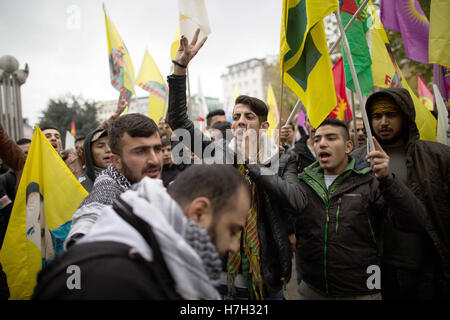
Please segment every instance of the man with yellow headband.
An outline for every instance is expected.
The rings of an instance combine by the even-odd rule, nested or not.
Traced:
[[[404,182],[427,209],[427,217],[422,233],[407,233],[397,230],[389,221],[385,221],[383,240],[382,291],[383,299],[429,299],[450,297],[450,178],[449,174],[450,166],[450,148],[442,144],[420,140],[419,132],[415,123],[415,113],[414,104],[408,91],[402,88],[388,88],[372,94],[367,100],[366,108],[372,133],[390,158],[391,170],[395,176]],[[367,145],[353,151],[352,155],[363,158],[367,152]]]

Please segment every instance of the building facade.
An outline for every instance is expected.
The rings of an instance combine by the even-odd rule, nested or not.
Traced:
[[[233,105],[234,107],[234,101],[237,95],[248,95],[264,100],[266,95],[264,84],[264,69],[268,59],[260,59],[254,58],[249,60],[248,60],[231,65],[227,67],[227,72],[221,76],[223,85],[224,107],[227,116],[231,116]]]
[[[108,119],[117,109],[117,99],[115,100],[111,100],[98,102],[96,105],[97,112],[96,117],[98,122],[101,123]],[[148,110],[149,106],[148,101],[148,97],[139,97],[135,98],[133,97],[130,102],[130,106],[128,112],[131,113],[140,113],[148,116]]]

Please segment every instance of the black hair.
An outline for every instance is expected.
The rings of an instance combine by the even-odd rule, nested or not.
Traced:
[[[156,133],[159,135],[158,127],[154,121],[150,118],[144,115],[136,113],[132,113],[130,114],[122,115],[112,122],[111,126],[108,132],[109,143],[112,153],[119,155],[121,155],[121,140],[125,132],[132,137],[150,137]]]
[[[31,143],[31,140],[27,138],[22,138],[16,141],[17,146],[18,145],[23,145]]]
[[[349,130],[347,125],[345,122],[338,119],[327,117],[316,129],[316,131],[319,127],[327,125],[338,127],[340,127],[344,129],[344,132],[343,137],[345,141],[350,140]]]
[[[85,140],[85,136],[78,136],[77,138],[76,136],[75,143],[79,141]]]
[[[237,97],[235,101],[235,105],[239,104],[243,104],[249,106],[249,107],[258,117],[260,124],[263,122],[267,121],[268,109],[269,111],[268,107],[265,102],[257,98],[244,95],[241,95]]]
[[[231,130],[231,124],[227,121],[222,121],[220,122],[216,122],[211,128],[211,129],[215,129],[220,131],[222,136],[222,138],[226,139],[227,130]]]
[[[161,143],[162,147],[165,147],[171,145],[171,141],[168,137],[167,134],[163,134],[165,135],[161,135]]]
[[[212,118],[215,116],[225,116],[225,111],[222,109],[217,109],[208,113],[206,117],[206,122],[207,126],[210,126]]]
[[[61,131],[57,128],[53,126],[45,126],[41,128],[40,128],[42,132],[46,130],[51,129],[58,131],[59,134],[60,132]]]
[[[193,165],[188,168],[177,175],[176,179],[169,185],[167,191],[176,202],[182,207],[191,202],[196,198],[202,196],[207,198],[211,201],[212,210],[216,216],[227,209],[235,207],[235,198],[240,191],[240,187],[243,186],[250,197],[250,191],[247,183],[235,168],[230,165],[213,164],[209,165],[201,164],[203,165]]]

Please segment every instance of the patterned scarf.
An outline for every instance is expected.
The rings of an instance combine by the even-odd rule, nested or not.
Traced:
[[[258,207],[256,195],[256,184],[246,179],[251,184],[251,204],[244,229],[239,234],[239,241],[240,247],[237,252],[229,252],[227,264],[228,281],[227,285],[228,289],[228,293],[235,298],[235,280],[241,267],[242,274],[246,281],[251,300],[263,300],[263,288],[260,261],[260,244],[257,229],[257,215]],[[246,174],[244,165],[238,165],[238,169],[242,176],[246,178]],[[258,159],[260,158],[260,154],[258,152]]]

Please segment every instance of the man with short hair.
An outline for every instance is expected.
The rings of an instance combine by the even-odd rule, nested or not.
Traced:
[[[228,251],[234,252],[238,250],[239,232],[244,226],[250,204],[250,193],[245,181],[234,168],[224,165],[195,165],[182,172],[166,191],[160,180],[144,178],[123,194],[110,206],[103,208],[99,220],[85,237],[40,272],[33,299],[80,299],[85,300],[102,299],[155,299],[159,300],[182,299],[196,300],[200,299],[217,300],[221,297],[215,288],[219,281],[222,263]],[[80,269],[82,278],[80,290],[69,290],[66,269],[74,265]]]
[[[75,140],[75,147],[77,155],[80,159],[83,167],[85,166],[85,159],[83,151],[84,142],[86,137],[84,136],[78,136]]]
[[[17,139],[16,143],[23,151],[26,156],[28,155],[29,149],[31,144],[31,140],[27,138],[22,138],[18,140]]]
[[[348,121],[348,125],[349,129],[350,137],[354,142],[355,140],[355,133],[357,136],[357,140],[358,144],[354,146],[354,150],[366,144],[366,140],[367,136],[366,135],[366,131],[364,127],[364,123],[362,118],[358,117],[357,116],[355,120],[356,122],[356,129],[355,131],[354,125],[354,121],[353,119]]]
[[[169,185],[184,168],[183,164],[178,165],[174,164],[172,156],[172,148],[171,141],[166,137],[161,139],[163,159],[163,166],[161,178],[165,187]]]
[[[92,190],[79,206],[72,219],[72,224],[70,232],[65,243],[67,247],[74,244],[76,240],[85,235],[96,221],[103,207],[111,204],[120,194],[129,189],[132,184],[138,182],[145,176],[155,179],[161,179],[162,163],[161,141],[157,126],[153,120],[148,117],[141,114],[134,113],[121,116],[112,123],[108,132],[109,145],[111,152],[110,158],[112,163],[96,177]]]
[[[414,233],[403,232],[395,229],[388,220],[384,225],[384,241],[382,289],[384,299],[417,299],[450,298],[450,243],[449,239],[450,229],[450,148],[440,143],[420,140],[420,135],[415,121],[416,115],[413,101],[408,91],[402,88],[391,88],[382,90],[373,94],[368,98],[365,106],[373,134],[391,159],[391,169],[398,179],[405,183],[426,208],[426,223],[422,229]],[[364,157],[368,149],[364,146],[352,152],[355,156]]]
[[[228,122],[226,117],[225,112],[223,109],[215,109],[207,114],[206,119],[206,130],[208,130],[217,122]]]
[[[279,158],[278,144],[269,139],[265,132],[269,125],[267,121],[268,106],[259,99],[244,95],[237,97],[233,111],[231,127],[234,136],[230,143],[223,139],[216,143],[204,136],[200,130],[196,129],[187,116],[186,91],[186,67],[207,39],[205,38],[197,44],[199,28],[190,45],[182,35],[179,49],[174,60],[174,73],[168,77],[169,89],[169,98],[168,117],[170,126],[178,136],[187,132],[187,137],[181,141],[200,158],[206,162],[209,158],[221,163],[230,163],[246,178],[252,189],[251,208],[248,212],[247,223],[240,236],[239,249],[236,253],[229,252],[226,268],[223,273],[219,290],[223,296],[233,299],[282,299],[281,287],[290,280],[292,254],[289,247],[289,241],[283,216],[285,212],[280,209],[280,202],[259,185],[259,177],[264,174],[276,175],[280,172],[288,172],[287,179],[296,180],[295,159],[288,157]],[[201,149],[195,146],[200,143]]]
[[[390,172],[390,160],[376,140],[374,140],[376,149],[366,156],[370,163],[349,155],[353,147],[346,124],[340,120],[328,118],[316,129],[314,140],[314,149],[318,160],[304,170],[300,177],[298,186],[282,182],[279,188],[272,188],[271,180],[278,177],[262,176],[261,181],[266,188],[292,207],[297,215],[295,232],[302,276],[299,291],[302,299],[362,299],[366,300],[381,299],[379,281],[370,281],[369,267],[379,269],[381,252],[379,248],[381,234],[380,230],[383,218],[392,220],[395,226],[409,232],[420,230],[424,223],[425,209],[421,203],[403,183]],[[375,277],[380,277],[379,272]]]
[[[48,126],[44,126],[41,130],[50,143],[64,161],[70,170],[77,179],[83,174],[83,170],[80,158],[79,158],[75,152],[69,149],[63,150],[61,135],[58,129],[54,127]]]
[[[102,170],[106,169],[111,162],[111,150],[108,141],[108,134],[106,130],[101,129],[97,129],[87,135],[84,145],[84,153],[86,162],[83,174],[77,179],[88,192],[91,192],[95,180]]]

